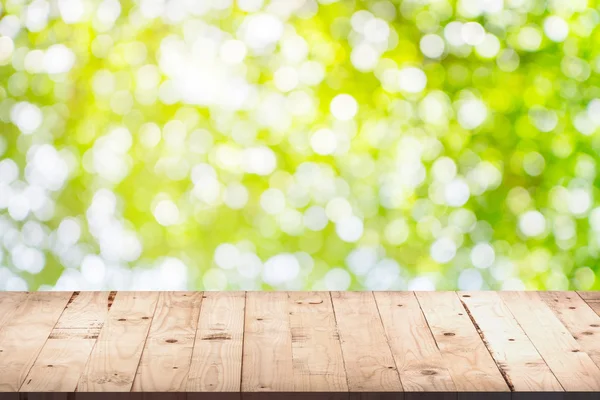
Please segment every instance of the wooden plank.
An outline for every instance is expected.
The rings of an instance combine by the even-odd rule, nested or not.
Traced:
[[[455,292],[415,292],[416,296],[452,377],[456,387],[460,391],[490,391],[506,392],[510,390],[504,379]]]
[[[68,336],[98,336],[105,322],[114,297],[114,292],[75,292],[58,321],[51,334],[50,338],[56,340],[62,339]]]
[[[26,292],[0,292],[0,330],[12,319],[20,304],[26,300],[28,293]],[[0,400],[18,400],[19,396],[17,393],[0,392]],[[0,343],[0,352],[4,352],[2,343]]]
[[[600,316],[600,302],[596,301],[586,301],[586,302],[588,305],[596,314]]]
[[[513,388],[517,391],[563,391],[562,387],[535,347],[529,339],[500,297],[494,292],[459,292],[460,298],[477,325],[491,353]]]
[[[85,366],[108,313],[109,292],[75,292],[56,325],[50,334],[48,339],[20,390],[27,392],[70,392],[75,391],[80,376]]]
[[[133,383],[157,302],[158,292],[118,292],[115,298],[106,322],[103,327],[83,373],[78,384],[77,391],[82,392],[90,391],[103,392],[129,392],[132,388]]]
[[[11,320],[19,305],[26,300],[28,293],[26,292],[0,292],[0,329]]]
[[[160,292],[155,312],[133,385],[132,392],[162,392],[185,391],[186,383],[190,365],[202,299],[202,292]]]
[[[546,305],[537,292],[501,292],[500,295],[516,319],[546,362],[565,390],[570,391],[595,391],[600,390],[600,371],[588,355],[581,348],[555,314]]]
[[[442,355],[428,326],[414,293],[410,292],[374,292],[375,297],[383,324],[405,392],[437,391],[441,392],[456,391],[451,375],[445,365]]]
[[[595,392],[562,394],[563,386],[568,390],[597,390],[600,379],[600,346],[596,338],[600,333],[600,316],[592,310],[600,305],[600,292],[493,293],[489,292],[441,293],[331,293],[324,292],[250,293],[254,303],[245,310],[244,293],[205,293],[206,299],[199,293],[140,293],[141,300],[133,293],[120,293],[109,313],[110,296],[105,292],[48,293],[0,292],[0,385],[12,375],[20,383],[21,396],[12,392],[20,387],[0,386],[2,398],[69,400],[95,393],[67,394],[75,390],[117,391],[138,390],[144,393],[110,395],[145,398],[169,391],[196,391],[176,394],[173,399],[210,396],[240,398],[245,387],[255,388],[242,396],[278,396],[283,392],[296,391],[290,397],[357,398],[404,398],[408,400],[431,398],[474,399],[480,396],[471,385],[479,384],[489,398],[503,398],[511,394],[491,388],[489,374],[476,375],[487,364],[479,346],[490,352],[515,390],[515,398],[564,396],[575,400]],[[249,330],[244,341],[244,323]]]
[[[291,331],[294,379],[294,390],[302,392],[310,391],[317,392],[348,392],[348,387],[341,347],[330,295],[328,292],[289,292],[290,324]]]
[[[597,366],[600,366],[600,318],[588,305],[585,301],[574,292],[561,292],[553,291],[551,292],[540,292],[540,296],[544,301],[554,312],[579,344],[583,351],[587,353]]]
[[[600,316],[600,292],[593,292],[588,291],[584,292],[577,292],[579,295],[588,305],[596,314]]]
[[[596,301],[600,302],[600,291],[579,291],[577,292],[581,297],[581,298],[587,302],[589,301],[592,302]]]
[[[287,391],[293,391],[294,383],[293,374],[290,327],[289,323],[288,296],[286,292],[247,292],[246,299],[245,330],[243,350],[242,387],[242,392]]]
[[[239,392],[241,387],[242,355],[244,331],[245,292],[205,292],[196,335],[191,364],[186,390],[192,392]]]
[[[331,294],[339,333],[341,342],[349,390],[353,392],[402,392],[403,388],[385,334],[372,292],[332,292]]]
[[[0,392],[15,392],[19,390],[43,346],[72,295],[72,292],[40,292],[29,294],[22,303],[18,306],[11,319],[5,323],[0,331]]]

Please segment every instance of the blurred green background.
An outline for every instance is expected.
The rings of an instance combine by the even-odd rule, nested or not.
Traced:
[[[287,289],[309,290],[600,289],[600,220],[598,164],[600,149],[600,3],[595,0],[406,0],[402,1],[306,0],[144,0],[120,2],[116,0],[0,0],[0,290],[92,290],[159,289],[254,290]]]

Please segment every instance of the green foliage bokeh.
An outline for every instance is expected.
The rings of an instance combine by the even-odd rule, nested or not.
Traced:
[[[441,289],[599,289],[600,225],[598,162],[600,151],[600,7],[596,0],[412,1],[215,1],[211,2],[2,0],[0,8],[0,219],[0,289],[305,289]]]

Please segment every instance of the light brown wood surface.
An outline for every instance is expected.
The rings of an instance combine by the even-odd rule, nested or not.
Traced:
[[[399,392],[403,390],[396,365],[389,346],[372,292],[331,292],[339,334],[341,341],[349,390],[355,392]]]
[[[246,304],[242,378],[242,391],[247,392],[278,391],[293,390],[294,385],[292,355],[292,344],[289,317],[288,293],[282,292],[248,292],[246,296]]]
[[[456,386],[459,391],[509,391],[509,388],[502,376],[488,350],[455,292],[418,292],[417,297],[430,328],[443,356]]]
[[[23,383],[30,370],[72,295],[72,292],[40,292],[30,294],[20,302],[11,319],[5,322],[0,329],[0,391],[18,391]]]
[[[330,294],[326,292],[289,292],[289,309],[290,329],[292,340],[294,391],[348,392],[348,387],[340,340],[338,335],[333,307]]]
[[[155,292],[119,292],[116,296],[109,312],[108,317],[99,336],[78,384],[77,391],[124,392],[131,391],[133,383],[155,310],[159,293]]]
[[[496,292],[461,292],[459,296],[477,325],[485,339],[485,343],[499,367],[514,390],[521,391],[563,391],[562,387],[535,347],[531,342],[512,314]]]
[[[79,377],[82,373],[108,313],[109,292],[77,292],[72,297],[48,338],[23,384],[21,391],[71,392],[76,389]]]
[[[375,296],[382,321],[401,379],[405,391],[456,391],[456,387],[435,340],[413,292],[376,292]]]
[[[560,292],[554,291],[540,293],[541,297],[545,302],[554,312],[583,350],[587,353],[597,366],[600,366],[600,318],[576,292]]]
[[[159,296],[153,319],[133,385],[133,391],[137,392],[152,391],[164,392],[185,391],[193,349],[202,298],[202,292],[161,292]]]
[[[600,292],[583,291],[581,292],[577,292],[578,294],[588,305],[597,315],[600,315]]]
[[[13,318],[15,312],[20,304],[27,299],[27,293],[23,292],[0,292],[0,329]]]
[[[424,399],[427,394],[436,398],[470,400],[484,396],[494,400],[537,393],[545,399],[566,392],[600,392],[600,295],[595,292],[203,292],[2,292],[0,298],[0,400],[18,398],[17,391],[28,394],[21,399],[68,399],[74,391],[80,396],[102,392],[137,392],[141,396],[172,392],[172,399],[211,399],[211,395],[224,394],[219,400],[257,399],[270,393],[295,392],[293,399],[319,392],[326,399]],[[127,393],[112,393],[114,400],[129,398]],[[579,399],[582,393],[573,393],[564,398]]]
[[[191,364],[186,390],[190,391],[213,392],[239,392],[241,383],[243,341],[244,331],[245,293],[241,292],[206,292],[204,296]]]
[[[536,347],[546,363],[550,368],[564,389],[568,391],[600,391],[600,371],[559,319],[545,303],[537,292],[503,292],[499,295],[504,301],[531,341]]]

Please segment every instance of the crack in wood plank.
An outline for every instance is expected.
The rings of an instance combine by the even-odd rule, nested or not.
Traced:
[[[467,316],[469,317],[475,328],[482,340],[488,351],[492,357],[506,383],[512,392],[514,392],[515,388],[507,372],[505,363],[500,362],[495,359],[489,343],[480,327],[471,313],[468,307],[463,300],[460,300],[461,303],[466,312]],[[470,295],[465,295],[465,297],[468,296]]]

